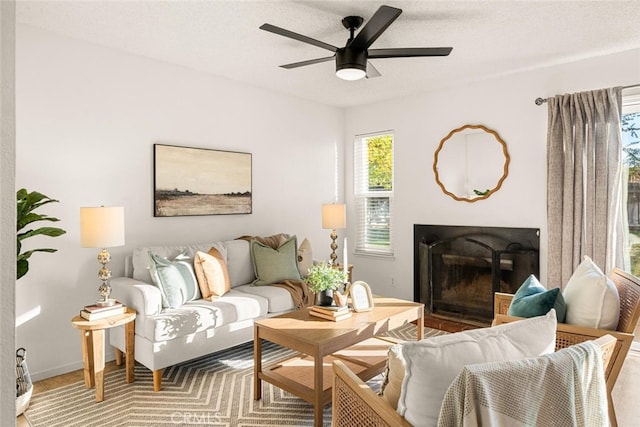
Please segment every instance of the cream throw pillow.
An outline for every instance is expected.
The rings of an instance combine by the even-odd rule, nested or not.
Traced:
[[[528,357],[534,357],[553,352],[555,348],[555,339],[557,322],[555,310],[551,309],[545,316],[535,317],[492,327],[466,331],[429,338],[418,342],[406,342],[401,345],[401,356],[405,364],[397,410],[411,425],[437,425],[441,403],[449,386],[465,365],[479,363],[516,360]],[[394,378],[390,374],[390,381]]]
[[[402,344],[396,344],[389,348],[388,354],[387,367],[383,387],[381,390],[381,396],[393,409],[397,409],[397,406],[401,391],[402,382],[404,377],[406,365],[402,356]]]
[[[302,242],[298,248],[297,253],[298,269],[303,278],[307,278],[309,269],[313,263],[312,249],[309,241],[306,237]]]
[[[194,260],[194,268],[200,289],[203,298],[208,299],[213,299],[221,297],[230,290],[230,282],[229,275],[225,260],[220,252],[214,246],[206,253],[197,250]]]
[[[587,255],[571,276],[563,292],[563,296],[567,306],[566,323],[587,327],[612,330],[616,329],[618,324],[620,307],[619,295],[617,289],[613,283]]]

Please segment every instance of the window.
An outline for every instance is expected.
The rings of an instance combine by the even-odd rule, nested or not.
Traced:
[[[629,253],[627,253],[627,260],[630,264],[630,272],[636,276],[640,275],[640,94],[623,96],[623,106],[621,119],[624,167],[624,177],[627,181],[626,188],[627,192],[626,197],[629,242],[627,246]]]
[[[393,256],[391,220],[392,216],[393,194],[393,135],[390,131],[382,133],[357,136],[354,146],[354,187],[355,207],[357,215],[356,243],[355,252],[360,253]]]

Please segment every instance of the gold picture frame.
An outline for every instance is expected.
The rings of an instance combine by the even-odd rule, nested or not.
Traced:
[[[369,285],[363,281],[356,281],[350,285],[346,293],[346,295],[350,297],[352,309],[356,312],[364,312],[373,310],[374,306],[373,297]]]

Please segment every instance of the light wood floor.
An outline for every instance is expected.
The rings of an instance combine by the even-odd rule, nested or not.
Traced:
[[[640,418],[640,405],[638,405],[638,396],[640,396],[640,351],[631,350],[628,355],[617,381],[613,393],[618,423],[620,427],[636,427]],[[83,371],[79,370],[47,379],[34,383],[34,394],[54,389],[69,384],[80,381],[84,381]],[[105,372],[110,372],[119,369],[124,369],[124,365],[118,367],[113,361],[107,363],[105,367]],[[24,416],[21,415],[16,422],[16,427],[30,427],[30,425]],[[640,346],[640,342],[635,342],[634,345]]]
[[[33,395],[58,388],[59,387],[78,382],[84,382],[84,374],[83,369],[71,372],[39,381],[34,383]],[[124,369],[124,364],[120,366],[115,365],[115,361],[105,363],[105,374],[119,369]],[[16,426],[19,427],[30,427],[30,425],[24,416],[22,415],[17,417]]]
[[[631,350],[626,359],[615,385],[612,394],[616,412],[616,416],[620,427],[631,427],[638,426],[640,421],[640,405],[638,405],[638,396],[640,396],[640,351]],[[634,345],[640,345],[640,342],[634,342]]]

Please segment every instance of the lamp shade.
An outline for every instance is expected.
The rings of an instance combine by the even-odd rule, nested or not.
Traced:
[[[124,207],[80,207],[81,247],[98,248],[103,248],[121,246],[125,244],[124,231]]]
[[[322,225],[323,229],[341,229],[346,228],[346,204],[322,204]]]

